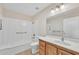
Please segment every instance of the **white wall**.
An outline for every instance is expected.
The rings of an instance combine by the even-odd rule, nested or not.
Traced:
[[[50,8],[49,6],[49,8],[38,14],[32,19],[34,19],[35,29],[35,33],[38,35],[45,35],[46,33],[46,20],[48,16],[50,11],[49,12]]]

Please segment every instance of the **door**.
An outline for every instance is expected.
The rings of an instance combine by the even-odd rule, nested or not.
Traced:
[[[41,55],[45,55],[46,53],[45,54],[46,50],[46,42],[45,42],[41,40],[39,40],[39,54]]]
[[[57,48],[48,43],[46,43],[46,55],[57,55]]]

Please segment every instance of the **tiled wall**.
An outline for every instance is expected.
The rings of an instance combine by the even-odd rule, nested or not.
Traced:
[[[29,21],[17,19],[11,18],[9,18],[6,17],[2,19],[2,23],[3,25],[2,26],[3,28],[0,32],[1,37],[0,42],[0,49],[11,48],[16,46],[23,45],[29,43],[30,44],[32,40],[32,23]],[[28,48],[28,47],[27,46],[27,48]]]

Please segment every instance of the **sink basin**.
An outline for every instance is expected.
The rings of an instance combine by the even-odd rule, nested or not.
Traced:
[[[56,43],[62,44],[67,46],[71,46],[72,45],[67,42],[59,40],[55,40]]]

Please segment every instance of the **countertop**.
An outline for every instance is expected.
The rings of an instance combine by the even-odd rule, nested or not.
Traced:
[[[79,52],[79,42],[78,41],[76,42],[72,40],[74,39],[67,38],[66,37],[64,42],[68,44],[63,44],[59,42],[62,37],[60,36],[39,36],[39,39],[46,41],[50,43],[55,44],[60,46],[74,51]]]

